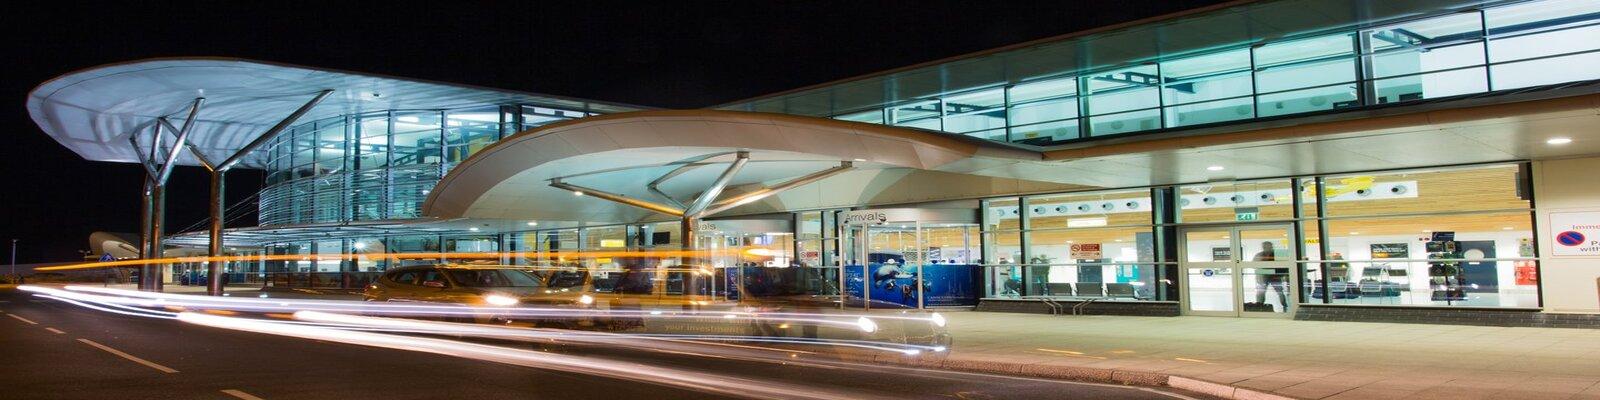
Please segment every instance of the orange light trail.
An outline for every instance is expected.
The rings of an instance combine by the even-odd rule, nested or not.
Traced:
[[[161,264],[243,261],[338,261],[363,260],[444,259],[498,260],[503,257],[520,258],[557,258],[568,259],[633,257],[642,258],[709,258],[711,252],[686,250],[649,250],[645,251],[581,251],[556,253],[527,251],[517,252],[483,252],[461,253],[430,252],[424,253],[387,253],[373,254],[361,253],[309,255],[296,254],[171,257],[151,259],[135,259],[74,264],[37,268],[36,271],[55,271],[96,269]],[[671,272],[693,272],[699,269],[681,268]],[[528,269],[551,268],[563,268],[559,267],[515,266]]]

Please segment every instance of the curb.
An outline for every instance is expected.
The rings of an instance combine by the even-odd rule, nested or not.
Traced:
[[[873,357],[851,357],[846,359],[854,361],[968,372],[988,373],[1073,381],[1154,387],[1170,387],[1233,400],[1298,400],[1291,397],[1191,378],[1154,372],[1127,371],[1111,369],[1065,366],[1049,366],[1034,364],[955,359],[937,359],[911,358],[890,354],[884,354]]]

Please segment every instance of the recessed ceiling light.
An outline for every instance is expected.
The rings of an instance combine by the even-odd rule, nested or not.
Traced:
[[[1209,171],[1221,171],[1225,169],[1225,167],[1218,165],[1208,166],[1207,169]]]
[[[535,221],[530,221],[526,223],[529,226],[536,226],[539,224]]]
[[[480,230],[478,227],[471,227],[470,226],[469,231],[476,232]]]
[[[1546,143],[1552,145],[1562,145],[1567,144],[1572,142],[1572,138],[1562,137],[1552,138],[1547,140]]]

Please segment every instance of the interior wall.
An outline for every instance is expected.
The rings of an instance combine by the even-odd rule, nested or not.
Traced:
[[[1538,234],[1541,259],[1541,274],[1546,312],[1600,312],[1600,256],[1552,256],[1550,213],[1565,211],[1600,211],[1600,180],[1594,171],[1600,171],[1600,157],[1536,161],[1533,169],[1537,212]]]

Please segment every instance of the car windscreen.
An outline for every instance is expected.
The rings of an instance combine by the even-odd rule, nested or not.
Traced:
[[[451,278],[459,284],[466,287],[537,287],[542,286],[541,281],[535,276],[527,271],[503,269],[483,269],[481,270],[446,270]]]

